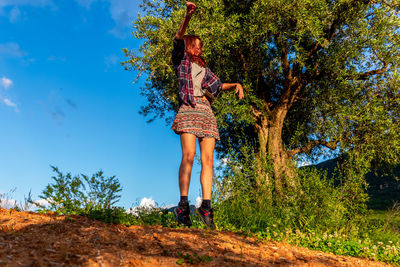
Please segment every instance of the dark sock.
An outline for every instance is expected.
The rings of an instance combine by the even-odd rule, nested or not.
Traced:
[[[211,207],[211,200],[207,200],[203,199],[201,206],[203,209],[210,209]]]
[[[180,202],[184,203],[187,202],[188,202],[188,196],[180,196]]]

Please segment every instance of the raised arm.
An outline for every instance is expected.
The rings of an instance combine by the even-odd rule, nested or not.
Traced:
[[[223,83],[222,86],[222,91],[227,91],[231,90],[236,89],[236,92],[234,93],[238,94],[239,99],[243,99],[244,97],[244,93],[242,85],[238,83]]]
[[[190,2],[186,2],[187,7],[186,10],[186,15],[179,28],[175,36],[176,39],[182,39],[185,33],[186,29],[193,14],[195,12],[196,6],[194,3]]]

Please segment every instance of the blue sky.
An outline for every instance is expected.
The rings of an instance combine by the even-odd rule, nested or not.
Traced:
[[[145,118],[138,114],[139,108],[146,100],[139,95],[142,80],[134,85],[135,73],[123,70],[119,63],[124,59],[122,48],[138,49],[140,42],[130,34],[133,30],[131,24],[139,11],[138,0],[0,0],[0,176],[0,193],[6,193],[16,187],[12,197],[20,201],[31,190],[35,200],[52,178],[51,164],[65,172],[90,175],[102,169],[106,176],[116,175],[123,188],[120,205],[129,208],[145,197],[154,199],[159,205],[168,205],[179,201],[177,175],[181,155],[179,137],[170,130],[170,126],[161,120],[148,124]],[[189,200],[194,202],[200,191],[199,178],[199,165],[193,169]]]

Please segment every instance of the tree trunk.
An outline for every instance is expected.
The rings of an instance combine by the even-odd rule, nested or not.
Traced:
[[[268,163],[268,155],[267,151],[268,137],[269,130],[268,126],[268,122],[265,117],[261,117],[261,119],[256,125],[256,129],[258,137],[259,146],[258,157],[256,162],[257,166],[256,167],[258,173],[257,182],[258,187],[263,184],[267,185],[267,189],[271,191],[267,193],[272,193],[272,188],[271,184],[273,180],[270,172],[265,168]]]
[[[263,163],[267,162],[266,158],[272,163],[273,169],[273,175],[274,181],[273,186],[278,195],[278,196],[285,196],[284,189],[286,188],[292,190],[296,190],[299,186],[299,182],[296,176],[296,169],[283,145],[282,136],[283,122],[287,112],[287,110],[282,109],[274,113],[269,120],[265,115],[259,114],[257,123],[256,124],[256,129],[259,141],[259,156]],[[264,175],[267,183],[271,183],[271,177]]]

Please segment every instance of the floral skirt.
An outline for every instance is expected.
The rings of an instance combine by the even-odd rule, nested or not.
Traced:
[[[197,137],[206,137],[215,138],[216,140],[220,140],[216,119],[212,111],[211,107],[209,103],[205,98],[201,97],[194,97],[197,106],[194,107],[187,105],[182,104],[175,118],[171,128],[177,134],[189,133],[194,135]]]

